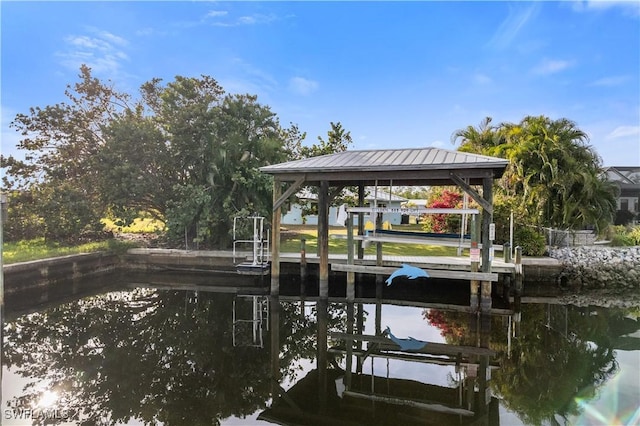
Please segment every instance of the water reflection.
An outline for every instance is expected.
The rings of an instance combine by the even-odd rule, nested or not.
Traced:
[[[408,302],[357,298],[354,303],[296,296],[269,297],[258,288],[207,287],[199,284],[188,290],[173,290],[155,285],[86,296],[74,301],[52,302],[34,312],[11,318],[5,325],[4,363],[11,371],[24,377],[29,385],[8,401],[12,410],[36,407],[46,395],[57,409],[74,415],[73,423],[96,424],[125,424],[133,420],[147,424],[184,425],[222,424],[230,417],[245,418],[244,424],[271,422],[281,424],[499,424],[506,414],[526,424],[567,424],[585,411],[607,383],[620,375],[617,355],[621,350],[640,356],[640,309],[590,308],[548,304],[528,304],[481,318],[453,305],[430,306],[428,300]],[[412,336],[427,343],[425,347],[402,350],[384,332],[388,325],[400,339]],[[623,400],[614,414],[620,423],[632,422],[638,411]],[[32,424],[62,423],[63,418],[35,419]],[[638,374],[637,366],[625,374]],[[631,391],[637,395],[640,385]]]

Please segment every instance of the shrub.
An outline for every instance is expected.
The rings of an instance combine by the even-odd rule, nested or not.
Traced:
[[[630,230],[629,235],[632,241],[633,245],[640,245],[640,226],[636,226]]]
[[[607,238],[611,241],[611,246],[629,246],[640,245],[640,227],[638,226],[631,228],[620,225],[609,227],[607,234]]]
[[[523,255],[532,256],[541,256],[545,253],[546,245],[544,236],[534,228],[526,227],[519,227],[514,232],[514,242],[516,246],[522,247]]]
[[[635,217],[635,214],[627,210],[617,210],[616,213],[614,221],[615,225],[626,225],[633,221]]]

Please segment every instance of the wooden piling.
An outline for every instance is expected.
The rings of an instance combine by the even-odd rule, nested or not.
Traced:
[[[305,238],[301,238],[300,261],[300,273],[301,283],[305,283],[303,282],[306,281],[307,275],[307,271],[306,248],[306,240]]]
[[[280,260],[280,236],[281,214],[281,207],[279,206],[272,211],[272,236],[271,249],[272,253],[271,270],[271,295],[275,296],[279,295]],[[274,206],[277,203],[282,194],[282,184],[280,180],[274,178],[273,195]]]
[[[477,254],[478,246],[478,226],[479,224],[475,213],[471,218],[471,266],[471,272],[479,272],[479,260],[475,257],[480,256]],[[479,280],[470,280],[470,305],[471,309],[475,310],[479,309]]]
[[[515,282],[514,289],[517,296],[521,296],[523,289],[523,276],[522,253],[522,247],[518,246],[515,249]]]
[[[346,226],[347,224],[347,265],[354,265],[354,254],[353,221],[353,215],[350,213],[348,216]],[[355,298],[355,273],[350,271],[347,274],[347,281],[346,296],[347,300],[352,302]]]
[[[328,298],[329,274],[328,236],[328,212],[329,208],[328,181],[321,181],[319,191],[318,216],[318,235],[319,257],[319,296],[323,298]]]

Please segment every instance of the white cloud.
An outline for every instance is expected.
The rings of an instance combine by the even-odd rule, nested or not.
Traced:
[[[441,148],[445,146],[444,142],[440,141],[441,140],[438,140],[431,142],[430,146],[433,147],[437,148]]]
[[[554,74],[562,71],[572,66],[573,64],[572,62],[563,60],[559,60],[545,59],[536,67],[535,67],[533,71],[535,74],[546,75]]]
[[[609,133],[606,137],[607,140],[622,138],[633,137],[635,136],[640,137],[640,126],[619,126]]]
[[[509,12],[507,16],[502,22],[488,43],[488,46],[495,48],[502,49],[508,47],[515,39],[528,22],[535,17],[541,5],[537,2],[533,2],[525,9],[519,6],[523,4],[521,3],[516,7],[510,4],[509,5]]]
[[[590,0],[586,1],[577,1],[571,2],[574,10],[579,12],[594,11],[596,12],[616,8],[622,11],[624,15],[635,16],[640,16],[640,2],[627,0]]]
[[[492,83],[492,79],[488,76],[484,74],[480,73],[478,73],[474,75],[474,78],[475,82],[483,85]]]
[[[215,26],[228,27],[232,27],[246,25],[251,25],[266,24],[283,18],[281,18],[273,14],[255,14],[251,15],[247,15],[241,16],[236,19],[218,20],[211,24]],[[228,14],[225,12],[224,14],[220,13],[216,15],[207,15],[207,18],[212,17],[219,18],[228,17]],[[284,18],[288,18],[292,16],[287,16]]]
[[[212,10],[213,11],[209,11],[206,15],[207,18],[211,18],[220,17],[228,15],[228,12],[226,11]]]
[[[117,74],[120,70],[124,61],[128,60],[128,56],[124,49],[128,44],[128,40],[109,32],[100,30],[93,28],[88,28],[88,34],[80,35],[70,35],[65,38],[66,47],[65,50],[55,53],[61,60],[62,65],[72,70],[77,71],[83,63],[89,66],[95,73],[110,76]]]
[[[608,77],[604,77],[590,83],[590,86],[595,86],[610,87],[617,86],[621,85],[630,80],[630,76],[612,76]]]
[[[292,92],[296,94],[305,96],[310,94],[316,91],[319,86],[318,82],[301,77],[292,77],[289,82],[289,88]]]

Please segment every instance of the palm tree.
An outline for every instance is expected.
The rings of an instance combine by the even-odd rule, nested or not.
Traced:
[[[462,138],[461,150],[506,158],[511,162],[500,183],[502,191],[508,196],[518,198],[520,206],[532,224],[560,228],[579,229],[590,225],[600,229],[612,220],[615,210],[615,188],[603,179],[600,156],[588,144],[588,135],[577,127],[575,123],[565,118],[553,120],[545,116],[526,116],[518,124],[504,123],[498,126],[491,126],[491,119],[487,116],[476,129],[472,126],[453,132],[452,142]]]
[[[454,145],[459,139],[461,143],[459,151],[479,153],[488,155],[492,155],[491,151],[501,144],[501,135],[497,132],[498,127],[491,125],[492,117],[485,117],[477,127],[469,126],[463,129],[459,129],[452,134],[451,141]]]

